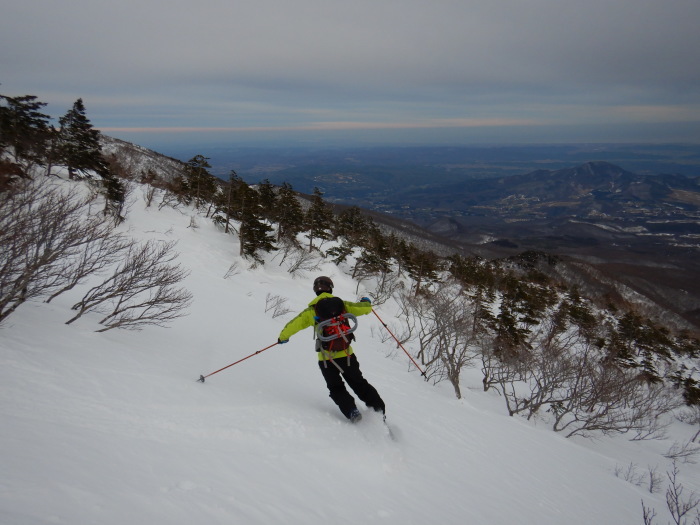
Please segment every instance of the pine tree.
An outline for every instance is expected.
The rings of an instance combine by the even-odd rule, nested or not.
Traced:
[[[363,224],[365,229],[360,237],[362,250],[355,267],[353,271],[353,278],[357,275],[374,275],[389,271],[390,266],[389,262],[392,256],[386,238],[381,232],[378,226],[369,219]]]
[[[185,168],[185,183],[184,188],[190,199],[194,199],[195,206],[198,208],[207,202],[211,203],[217,190],[216,182],[207,169],[212,167],[208,162],[209,158],[200,155],[196,155],[187,162]]]
[[[333,220],[333,212],[328,206],[322,198],[323,194],[317,186],[313,193],[311,205],[306,214],[305,219],[305,226],[307,230],[307,235],[309,239],[309,251],[313,251],[313,239],[327,240],[329,238],[328,231],[332,224]]]
[[[396,240],[394,251],[398,264],[398,268],[397,269],[398,273],[406,272],[410,275],[412,274],[414,266],[414,256],[418,249],[411,243],[402,238],[398,237]]]
[[[351,245],[361,247],[366,246],[370,238],[370,232],[374,224],[371,219],[363,215],[359,207],[353,206],[338,214],[333,224],[333,233],[338,237],[344,237]]]
[[[221,194],[222,202],[219,203],[219,208],[223,208],[225,211],[225,233],[229,233],[230,225],[230,221],[233,214],[233,206],[236,188],[238,188],[243,182],[234,170],[231,170],[228,183],[226,190],[226,199],[224,204],[223,199],[223,194]]]
[[[107,163],[102,154],[100,142],[100,132],[94,128],[87,117],[82,99],[78,99],[67,113],[59,119],[60,128],[59,133],[58,158],[64,163],[68,170],[70,179],[75,178],[77,173],[86,173],[90,171],[102,175],[108,171]]]
[[[126,187],[125,183],[114,175],[111,170],[107,169],[102,175],[102,182],[105,200],[104,216],[112,215],[116,223],[120,223],[125,219],[122,215],[126,197]]]
[[[259,263],[263,262],[257,253],[261,251],[269,252],[275,249],[274,240],[272,236],[273,228],[266,222],[262,216],[262,209],[260,203],[260,196],[254,189],[244,184],[240,187],[242,194],[242,203],[240,233],[241,255],[250,258]]]
[[[383,271],[388,270],[389,263],[393,256],[389,238],[383,234],[378,226],[374,222],[370,220],[368,231],[369,247],[376,255],[381,262],[382,268]]]
[[[447,258],[448,270],[463,286],[484,286],[491,289],[495,288],[496,282],[497,271],[493,264],[485,261],[480,256],[471,256],[468,258],[456,254]]]
[[[277,206],[275,210],[274,220],[278,225],[278,242],[284,239],[296,241],[296,236],[303,230],[305,217],[303,210],[295,192],[290,184],[285,182],[280,189],[278,195]]]
[[[257,190],[259,197],[259,203],[261,207],[261,212],[264,217],[269,220],[274,221],[276,214],[276,210],[278,203],[278,198],[275,189],[268,179],[265,179],[257,185]]]
[[[221,183],[221,191],[216,191],[213,197],[213,204],[215,208],[213,215],[213,220],[224,227],[225,234],[234,229],[231,220],[241,221],[242,213],[244,201],[248,186],[237,174],[235,170],[231,170],[229,176],[229,181]]]
[[[406,262],[406,269],[409,274],[416,283],[415,295],[419,295],[422,284],[425,282],[437,281],[440,268],[440,259],[432,252],[423,252],[412,247],[410,256]]]
[[[37,97],[29,95],[17,97],[10,97],[0,94],[0,153],[5,152],[12,153],[16,161],[36,162],[41,164],[46,157],[47,144],[50,134],[49,117],[39,111],[47,104],[38,101]]]
[[[126,194],[126,186],[111,170],[107,161],[103,156],[100,141],[101,134],[98,130],[94,129],[86,115],[86,111],[82,99],[78,99],[67,113],[59,119],[60,128],[58,134],[57,154],[52,156],[66,165],[69,173],[69,178],[74,179],[77,173],[85,174],[92,171],[101,177],[102,188],[105,198],[104,215],[113,215],[118,222],[122,219],[121,214]]]

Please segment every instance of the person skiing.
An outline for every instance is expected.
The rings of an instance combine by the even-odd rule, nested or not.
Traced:
[[[348,331],[349,337],[339,333],[337,341],[345,340],[347,344],[340,344],[341,349],[337,351],[338,346],[324,344],[327,338],[317,335],[316,340],[319,367],[329,391],[329,396],[336,404],[347,419],[354,423],[362,418],[353,396],[347,391],[343,379],[362,402],[375,411],[385,414],[385,404],[375,388],[363,377],[357,358],[349,343],[355,336]],[[278,344],[287,343],[292,335],[308,327],[329,324],[322,321],[317,310],[322,307],[318,303],[333,297],[333,282],[329,277],[321,276],[314,280],[313,289],[316,296],[303,311],[285,325],[278,337]],[[349,313],[352,317],[369,314],[372,310],[371,301],[365,297],[359,302],[342,301],[344,313]]]

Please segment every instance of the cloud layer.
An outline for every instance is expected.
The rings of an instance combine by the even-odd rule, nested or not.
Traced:
[[[605,136],[606,126],[648,126],[647,133],[658,123],[684,123],[685,140],[700,141],[700,133],[687,123],[700,123],[700,38],[696,25],[700,17],[698,0],[587,0],[481,0],[362,0],[339,2],[326,0],[186,1],[162,0],[106,2],[99,0],[33,0],[4,6],[0,24],[0,93],[13,95],[34,94],[48,103],[51,115],[62,114],[76,98],[83,97],[94,125],[107,129],[155,129],[284,130],[413,129],[535,126],[584,126]]]

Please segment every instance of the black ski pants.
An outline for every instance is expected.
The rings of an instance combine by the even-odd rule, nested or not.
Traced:
[[[343,379],[358,397],[362,401],[369,407],[377,411],[385,412],[385,405],[377,391],[363,376],[356,357],[353,353],[349,358],[344,357],[330,361],[319,361],[319,366],[327,385],[332,400],[336,403],[343,414],[349,419],[352,410],[356,408],[355,400],[346,388]]]

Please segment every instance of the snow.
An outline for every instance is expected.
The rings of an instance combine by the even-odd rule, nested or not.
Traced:
[[[363,420],[354,426],[346,421],[329,398],[316,361],[310,329],[200,383],[197,379],[274,343],[283,325],[312,298],[312,275],[294,278],[275,259],[254,270],[238,258],[238,243],[200,216],[197,229],[190,228],[190,215],[182,210],[146,208],[138,188],[123,230],[138,238],[178,239],[179,262],[192,271],[185,284],[195,297],[188,316],[175,320],[169,328],[148,327],[141,331],[112,330],[98,335],[97,315],[88,315],[67,327],[71,306],[85,290],[66,293],[49,304],[34,302],[22,306],[0,329],[0,406],[2,422],[0,429],[0,523],[10,525],[67,524],[321,524],[464,524],[577,525],[642,523],[641,502],[655,508],[661,522],[668,521],[663,491],[652,494],[644,485],[632,484],[615,472],[633,465],[643,471],[656,466],[663,476],[671,463],[661,455],[676,441],[688,441],[697,429],[676,422],[672,436],[661,441],[631,442],[625,439],[567,440],[543,423],[508,417],[496,392],[482,392],[478,370],[464,374],[462,400],[456,400],[449,384],[427,384],[403,354],[381,336],[383,329],[374,315],[360,317],[355,348],[364,374],[383,396],[395,440],[390,438],[380,418],[362,406]],[[332,276],[336,294],[351,300],[367,293],[337,267],[325,262],[318,273]],[[264,309],[268,292],[286,298],[293,312],[274,318]],[[700,488],[696,465],[682,464],[681,474],[688,491]],[[389,326],[397,324],[391,303],[377,308]],[[224,278],[232,263],[239,261],[240,273]]]

